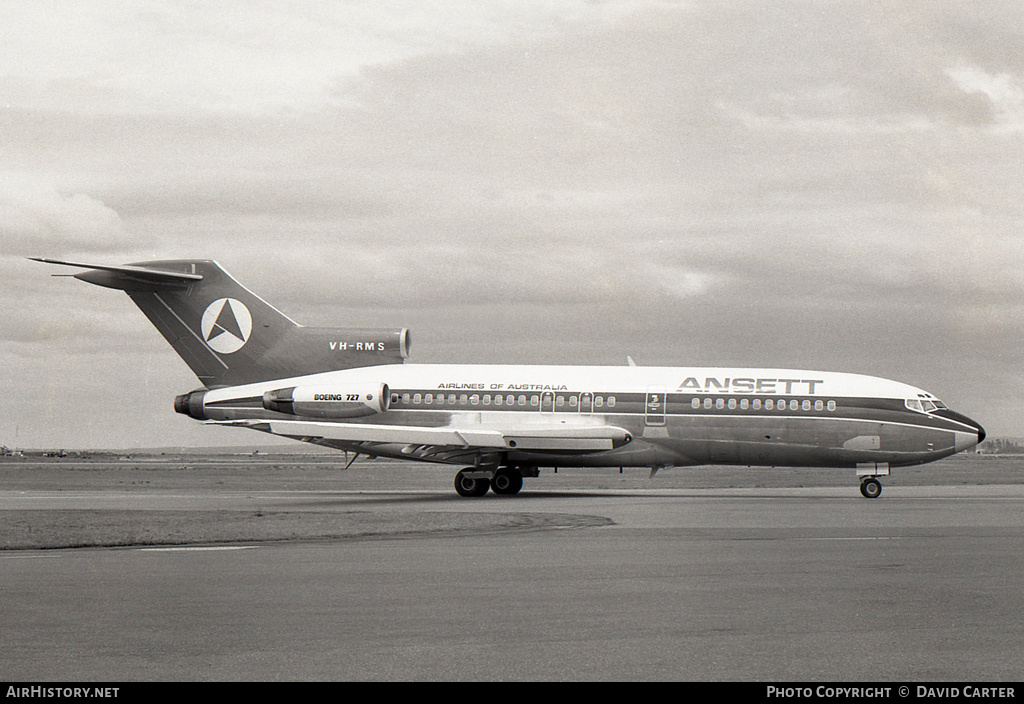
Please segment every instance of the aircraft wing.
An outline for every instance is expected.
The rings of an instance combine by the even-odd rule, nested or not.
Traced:
[[[233,420],[229,421],[207,421],[212,424],[246,427],[310,442],[319,440],[419,445],[492,451],[499,450],[563,451],[596,452],[613,449],[632,440],[631,434],[622,428],[611,426],[562,426],[511,428],[493,428],[488,426],[430,427],[280,420]]]

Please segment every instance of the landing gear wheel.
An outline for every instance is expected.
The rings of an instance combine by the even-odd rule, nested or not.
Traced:
[[[520,471],[514,467],[505,467],[497,470],[491,480],[491,488],[496,494],[509,496],[518,494],[523,485],[523,477]]]
[[[867,478],[861,482],[860,491],[865,498],[875,498],[879,497],[882,491],[882,486],[875,478]]]
[[[463,469],[456,475],[454,483],[456,491],[460,496],[467,497],[477,497],[485,495],[490,487],[490,482],[484,478],[473,478],[465,475],[469,469]]]

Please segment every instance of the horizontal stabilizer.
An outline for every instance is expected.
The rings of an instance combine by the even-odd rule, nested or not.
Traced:
[[[277,435],[303,439],[322,439],[349,442],[388,443],[486,449],[596,452],[613,449],[632,440],[631,436],[625,429],[611,426],[562,427],[504,430],[478,426],[460,427],[424,427],[321,422],[240,420],[236,421],[208,421],[213,424],[252,428]]]
[[[78,279],[101,286],[128,291],[145,291],[166,288],[176,288],[185,287],[204,278],[195,272],[195,267],[184,266],[182,271],[174,271],[137,265],[111,266],[79,263],[36,257],[29,257],[33,261],[88,269],[89,271],[74,275]]]

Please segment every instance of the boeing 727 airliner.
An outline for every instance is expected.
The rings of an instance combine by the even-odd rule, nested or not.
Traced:
[[[879,478],[894,468],[930,462],[973,447],[986,437],[982,427],[924,390],[895,381],[862,375],[787,369],[493,365],[408,365],[408,329],[303,328],[231,278],[215,261],[175,260],[108,266],[35,259],[85,269],[74,278],[127,292],[198,377],[203,387],[175,398],[174,410],[206,423],[241,427],[364,455],[458,465],[454,488],[461,496],[514,495],[521,490],[524,477],[538,477],[540,467],[645,467],[655,471],[664,467],[709,464],[832,467],[856,470],[864,497],[880,496]]]

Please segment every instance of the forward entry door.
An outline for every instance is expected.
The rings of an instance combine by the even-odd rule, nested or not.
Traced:
[[[666,417],[667,394],[664,390],[659,389],[655,390],[648,390],[646,395],[645,416],[645,421],[648,426],[660,426],[665,425]]]

